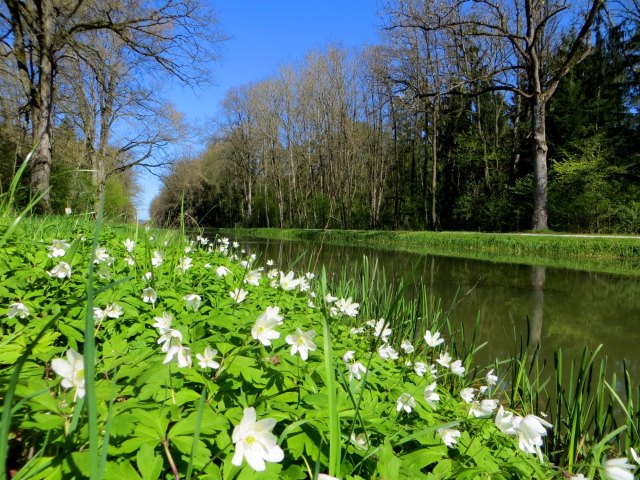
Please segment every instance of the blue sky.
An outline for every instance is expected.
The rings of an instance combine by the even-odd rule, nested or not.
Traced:
[[[210,0],[220,22],[221,31],[229,38],[221,47],[221,60],[212,66],[213,85],[197,89],[174,87],[167,92],[167,97],[184,116],[186,120],[200,129],[212,124],[225,93],[232,87],[258,81],[276,73],[280,65],[297,62],[303,59],[305,53],[314,48],[323,48],[332,43],[348,48],[356,48],[377,43],[380,20],[377,14],[378,0]],[[160,190],[160,180],[144,172],[139,178],[142,189],[138,209],[140,219],[148,219],[148,205]],[[201,145],[175,145],[176,150],[186,150],[196,154]]]

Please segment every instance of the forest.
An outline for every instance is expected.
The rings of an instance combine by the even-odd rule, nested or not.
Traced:
[[[640,3],[636,0],[531,1],[392,0],[379,5],[380,43],[355,50],[332,44],[310,51],[295,63],[284,64],[270,77],[229,89],[200,152],[187,156],[168,153],[167,146],[188,135],[177,106],[167,104],[157,93],[159,83],[170,77],[191,86],[204,82],[206,65],[216,59],[218,45],[224,41],[213,14],[195,0],[136,3],[136,8],[117,2],[21,2],[6,0],[0,4],[3,58],[0,74],[0,187],[4,193],[20,163],[32,152],[29,175],[24,177],[18,198],[23,204],[40,194],[37,212],[94,211],[104,195],[107,215],[129,221],[134,217],[135,173],[148,168],[161,175],[164,187],[151,206],[151,218],[157,225],[175,225],[180,218],[205,227],[250,227],[501,231],[640,232],[640,144],[638,122]]]

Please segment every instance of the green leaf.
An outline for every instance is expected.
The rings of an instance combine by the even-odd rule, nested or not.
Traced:
[[[401,461],[395,454],[389,438],[385,438],[383,446],[381,448],[378,463],[378,470],[381,480],[398,480],[400,471]]]
[[[158,479],[161,473],[163,465],[163,458],[157,455],[156,456],[154,447],[149,444],[143,444],[138,451],[136,455],[136,463],[138,470],[141,474],[143,480],[154,480]]]

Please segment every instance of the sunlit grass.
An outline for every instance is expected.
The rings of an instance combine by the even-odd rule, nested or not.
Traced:
[[[448,318],[451,307],[444,307],[423,287],[414,298],[406,298],[404,284],[389,282],[367,259],[329,280],[321,269],[309,273],[253,257],[227,239],[186,238],[181,232],[110,225],[73,215],[23,220],[0,253],[0,316],[2,323],[0,370],[3,405],[0,429],[0,462],[21,478],[79,477],[102,478],[314,478],[323,473],[345,479],[386,478],[473,478],[481,473],[499,472],[505,478],[552,478],[562,471],[599,472],[602,456],[622,456],[638,445],[637,396],[625,371],[625,389],[602,373],[593,387],[592,374],[599,352],[589,353],[566,381],[560,354],[555,381],[545,378],[524,345],[513,359],[498,360],[491,366],[478,365],[475,358],[480,348],[475,331],[456,327]],[[554,426],[545,439],[549,464],[519,448],[518,433],[505,433],[494,420],[498,404],[517,415],[549,413]],[[83,354],[85,398],[78,396],[78,383],[63,384],[50,365],[72,348]],[[316,332],[315,347],[302,356],[284,339],[297,329]],[[58,278],[51,273],[60,261],[68,262],[71,275]],[[197,356],[210,346],[217,352],[204,367]],[[61,255],[53,254],[52,240],[67,240]],[[251,450],[255,442],[263,442],[263,455]],[[263,315],[271,316],[271,323],[257,324]],[[17,302],[29,311],[21,318]],[[555,391],[555,410],[547,403]]]

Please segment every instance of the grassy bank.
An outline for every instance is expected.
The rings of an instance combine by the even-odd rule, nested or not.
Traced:
[[[514,263],[596,271],[629,275],[640,275],[640,238],[630,237],[599,236],[595,237],[554,234],[537,234],[533,235],[462,232],[436,232],[325,230],[281,229],[261,229],[222,229],[217,232],[230,236],[288,240],[298,240],[329,243],[339,245],[357,245],[389,250],[389,249],[422,254],[430,254],[477,259],[495,262]]]

